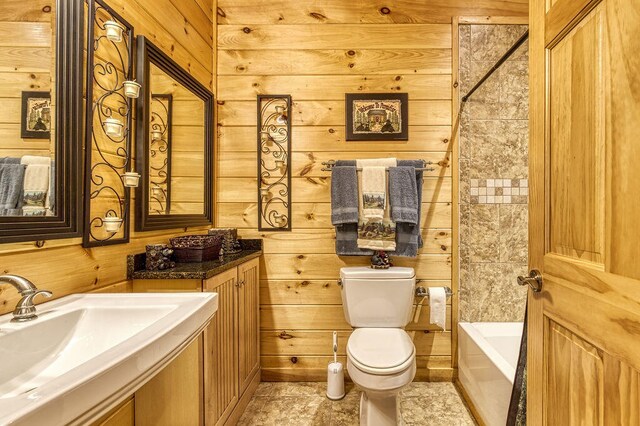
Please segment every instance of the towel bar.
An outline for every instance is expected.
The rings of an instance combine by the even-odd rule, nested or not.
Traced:
[[[417,286],[415,292],[416,297],[429,297],[429,289],[422,286]],[[444,286],[445,290],[446,297],[450,297],[454,294],[453,293],[452,289],[449,287],[445,287]]]
[[[335,160],[329,160],[321,163],[324,167],[321,168],[322,171],[331,171],[336,162]],[[417,168],[416,170],[421,171],[435,171],[436,169],[432,167],[430,168],[425,167],[421,168]],[[422,160],[425,166],[428,165],[432,165],[433,163],[432,161],[428,161]],[[356,168],[357,171],[362,171],[362,168]],[[388,167],[387,170],[388,172]]]

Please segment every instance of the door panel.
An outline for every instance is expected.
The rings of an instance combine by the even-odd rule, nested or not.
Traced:
[[[237,282],[237,269],[234,268],[204,281],[204,291],[218,293],[218,309],[210,324],[205,330],[204,366],[205,406],[205,425],[219,425],[224,423],[237,403],[239,396],[236,375],[237,368],[236,319],[235,287]]]
[[[550,159],[550,236],[550,251],[602,264],[604,228],[604,92],[602,35],[604,23],[602,7],[598,6],[559,42],[549,49],[550,133],[549,143]]]
[[[640,209],[640,197],[637,192],[640,187],[640,144],[638,138],[640,112],[640,2],[629,0],[607,0],[606,7],[607,37],[611,42],[608,47],[610,59],[608,66],[612,83],[607,101],[607,129],[609,141],[607,154],[610,162],[608,168],[610,183],[607,204],[610,210],[607,215],[608,241],[608,268],[612,273],[640,279],[640,264],[637,260],[640,237],[639,215]]]
[[[547,350],[545,362],[547,366],[546,375],[547,398],[555,404],[546,404],[546,419],[548,425],[599,424],[603,395],[601,387],[603,371],[602,353],[593,345],[554,321],[547,318],[547,325],[545,330]]]
[[[259,265],[258,258],[238,266],[238,273],[239,280],[238,285],[238,318],[239,346],[238,369],[240,392],[240,396],[244,392],[259,367]]]
[[[542,271],[544,281],[541,293],[529,293],[527,421],[532,425],[638,425],[640,420],[640,263],[637,259],[640,252],[640,144],[637,139],[640,126],[640,15],[640,3],[636,0],[530,0],[530,243],[530,267]]]

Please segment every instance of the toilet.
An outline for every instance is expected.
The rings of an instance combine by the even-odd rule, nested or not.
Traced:
[[[388,269],[372,269],[368,267],[347,267],[341,269],[340,274],[342,288],[341,293],[345,318],[350,325],[355,328],[347,343],[347,370],[352,380],[362,391],[360,406],[360,426],[390,426],[399,424],[397,397],[400,391],[411,383],[416,373],[415,347],[411,338],[403,329],[410,320],[414,297],[415,285],[415,272],[413,268],[401,267],[392,267]]]

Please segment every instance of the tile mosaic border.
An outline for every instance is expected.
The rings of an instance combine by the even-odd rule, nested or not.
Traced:
[[[528,179],[509,179],[496,178],[492,179],[470,179],[470,204],[524,204],[528,203]]]

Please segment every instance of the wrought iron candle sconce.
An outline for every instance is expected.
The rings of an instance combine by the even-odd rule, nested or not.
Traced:
[[[85,163],[86,177],[84,203],[85,227],[82,246],[90,247],[129,242],[129,220],[130,188],[138,185],[140,176],[133,168],[131,157],[131,132],[133,101],[139,94],[140,85],[132,80],[133,66],[133,27],[102,0],[87,0],[88,15],[87,32],[86,135]]]
[[[258,229],[262,231],[291,231],[291,99],[290,95],[258,95],[257,101],[258,107],[258,127],[257,132],[258,154],[258,204],[259,218]]]
[[[171,176],[171,148],[173,96],[169,94],[151,94],[150,122],[149,131],[150,135],[149,144],[149,183],[150,187],[149,200],[149,214],[169,214],[170,199],[171,193],[170,181],[169,176]]]

